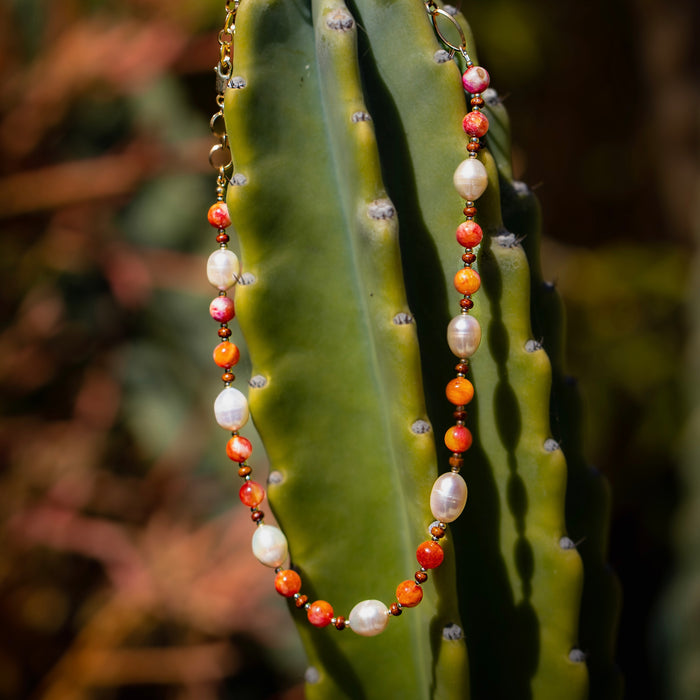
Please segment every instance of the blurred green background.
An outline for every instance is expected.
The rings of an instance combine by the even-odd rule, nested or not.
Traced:
[[[215,110],[212,67],[217,59],[224,0],[63,0],[0,0],[0,310],[0,376],[2,420],[0,424],[0,698],[300,698],[305,664],[283,602],[273,595],[269,572],[250,559],[248,516],[237,504],[235,479],[209,408],[219,382],[208,358],[216,337],[206,309],[211,296],[202,267],[212,242],[205,215],[213,196],[208,119]],[[566,3],[549,0],[476,0],[461,8],[471,20],[481,58],[511,113],[516,174],[538,192],[544,212],[543,266],[566,300],[568,364],[586,399],[589,460],[607,475],[614,491],[610,559],[624,586],[618,654],[630,698],[666,698],[666,650],[659,602],[674,570],[673,517],[683,493],[679,467],[688,409],[686,301],[697,227],[698,150],[698,5],[692,0]]]

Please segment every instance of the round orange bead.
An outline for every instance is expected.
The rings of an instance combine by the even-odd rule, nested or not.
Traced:
[[[292,570],[283,570],[276,575],[274,583],[276,591],[285,597],[292,597],[300,591],[302,583],[299,574]]]
[[[466,248],[472,248],[478,246],[483,237],[483,231],[479,225],[472,221],[466,221],[458,226],[456,232],[456,237],[459,244]]]
[[[307,612],[308,619],[311,624],[319,628],[327,626],[331,621],[334,615],[332,606],[326,601],[322,600],[318,600],[311,604]]]
[[[432,569],[437,567],[444,561],[444,553],[441,546],[436,541],[428,540],[419,545],[416,554],[418,563],[425,569]]]
[[[252,481],[246,481],[241,487],[239,491],[239,498],[243,504],[251,508],[256,507],[264,500],[265,494],[264,488],[256,482]]]
[[[468,266],[459,270],[454,277],[454,285],[457,291],[465,295],[470,295],[476,292],[480,287],[480,274]]]
[[[207,217],[210,224],[217,228],[224,229],[231,225],[231,221],[227,206],[224,202],[218,201],[209,208]]]
[[[423,590],[417,583],[411,580],[406,580],[399,584],[396,590],[396,597],[399,603],[403,607],[414,607],[420,603],[423,597]]]
[[[240,358],[240,352],[237,346],[229,341],[221,342],[214,348],[213,357],[215,364],[222,368],[229,368],[237,364]]]
[[[460,453],[466,451],[472,445],[472,437],[471,433],[466,427],[455,425],[448,429],[444,437],[445,444],[450,451],[454,453]]]
[[[472,399],[474,395],[474,389],[473,385],[468,379],[461,377],[457,377],[449,382],[446,387],[446,395],[449,402],[457,406],[462,406],[468,404]]]
[[[249,458],[252,453],[252,443],[246,438],[239,435],[235,435],[227,442],[226,449],[228,457],[232,460],[239,463],[245,462]]]

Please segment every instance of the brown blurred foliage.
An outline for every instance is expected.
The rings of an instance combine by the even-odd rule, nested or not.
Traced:
[[[31,2],[0,5],[0,263],[2,267],[0,354],[2,417],[0,427],[0,519],[3,528],[0,555],[0,698],[212,697],[297,697],[299,654],[284,608],[271,595],[268,572],[250,560],[246,512],[238,506],[231,468],[210,452],[213,437],[208,404],[216,385],[201,386],[212,338],[206,311],[209,294],[202,270],[207,223],[202,215],[213,195],[206,110],[215,111],[211,70],[217,55],[216,26],[224,11],[214,3]]]

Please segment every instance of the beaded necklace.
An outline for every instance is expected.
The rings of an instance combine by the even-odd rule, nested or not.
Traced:
[[[311,625],[321,628],[332,624],[338,631],[348,627],[361,636],[375,636],[385,629],[391,617],[401,615],[403,609],[417,606],[423,598],[422,586],[428,579],[428,571],[441,565],[445,556],[440,541],[445,536],[447,524],[456,520],[464,509],[467,498],[467,485],[460,474],[464,454],[472,445],[472,434],[465,425],[467,404],[473,399],[474,387],[467,377],[469,359],[479,347],[482,332],[478,321],[469,313],[473,306],[472,296],[480,288],[480,275],[472,266],[476,260],[475,249],[482,241],[482,228],[474,221],[477,211],[475,202],[487,188],[487,172],[477,156],[489,125],[486,115],[481,111],[484,101],[481,94],[489,86],[489,75],[483,67],[474,65],[467,52],[465,36],[457,20],[430,0],[424,4],[438,38],[453,56],[459,51],[467,66],[461,78],[465,91],[470,94],[471,110],[463,117],[462,126],[469,139],[466,148],[469,156],[456,168],[453,179],[456,190],[465,201],[464,220],[456,229],[456,240],[464,250],[461,259],[463,264],[454,277],[454,288],[463,297],[459,300],[460,312],[448,323],[447,340],[450,350],[458,359],[455,369],[456,375],[446,386],[446,398],[453,405],[455,422],[445,433],[444,441],[451,454],[449,460],[450,470],[436,478],[430,494],[430,508],[435,521],[429,525],[430,538],[417,546],[416,557],[419,567],[412,578],[398,583],[395,601],[388,606],[379,600],[364,600],[354,606],[347,617],[336,614],[331,604],[323,599],[310,602],[302,590],[302,579],[294,569],[284,567],[288,557],[287,539],[278,527],[265,524],[261,505],[265,498],[265,488],[251,478],[252,470],[248,462],[252,452],[252,443],[238,432],[250,419],[246,396],[231,385],[235,378],[231,370],[239,362],[240,350],[230,339],[232,333],[228,324],[235,316],[235,304],[229,293],[240,279],[241,267],[237,255],[228,248],[231,219],[224,199],[232,167],[223,113],[224,93],[233,71],[233,45],[236,15],[241,0],[226,0],[224,26],[219,34],[220,58],[216,66],[218,111],[211,118],[210,127],[218,142],[210,151],[209,160],[217,172],[215,203],[208,210],[208,221],[217,230],[216,241],[220,246],[207,258],[208,281],[220,292],[210,303],[210,316],[219,324],[218,335],[220,341],[213,350],[214,363],[224,371],[221,377],[224,387],[213,404],[217,423],[232,435],[225,446],[228,457],[238,465],[238,475],[244,480],[239,492],[240,501],[250,509],[252,520],[256,526],[252,541],[253,554],[263,564],[275,570],[274,587],[279,594],[293,600],[297,608],[304,610]],[[437,24],[442,16],[456,27],[462,43],[456,45],[447,40]]]

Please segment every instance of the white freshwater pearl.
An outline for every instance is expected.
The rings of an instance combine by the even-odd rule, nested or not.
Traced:
[[[440,476],[435,482],[432,489],[430,499],[430,506],[433,516],[438,520],[445,523],[452,522],[457,519],[464,509],[467,499],[467,485],[463,478],[457,473],[448,472]]]
[[[280,529],[273,526],[262,524],[257,527],[252,539],[252,548],[254,556],[263,564],[269,567],[276,568],[280,566],[285,562],[288,552],[288,548],[287,539]]]
[[[207,261],[207,277],[211,285],[222,291],[224,291],[235,285],[238,280],[240,269],[240,263],[238,258],[235,253],[227,249],[220,249],[213,252],[209,257]]]
[[[234,431],[239,430],[242,426],[246,424],[249,418],[249,412],[248,403],[244,395],[238,390],[232,387],[225,387],[217,397],[214,404],[214,411],[216,420],[221,427],[227,430]]]
[[[462,161],[455,171],[453,178],[454,185],[457,191],[465,200],[472,201],[476,200],[482,195],[486,188],[488,183],[488,178],[486,170],[483,164],[475,158],[468,158]]]
[[[374,636],[380,634],[387,626],[389,617],[388,612],[388,608],[380,600],[365,600],[355,605],[350,612],[348,619],[351,629],[356,633],[362,636]]]
[[[479,346],[481,341],[481,328],[479,322],[472,316],[468,314],[461,314],[452,319],[448,325],[447,334],[447,339],[450,349],[458,358],[462,359],[470,357],[475,353]]]

